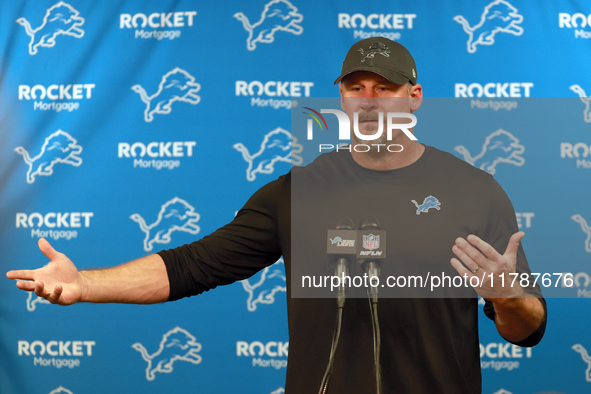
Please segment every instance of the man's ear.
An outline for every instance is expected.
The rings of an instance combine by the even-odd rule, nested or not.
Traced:
[[[422,103],[423,95],[422,86],[419,84],[417,84],[412,86],[410,94],[411,99],[410,102],[410,106],[411,112],[413,112],[419,109]]]
[[[341,108],[343,111],[345,110],[343,94],[343,86],[342,81],[339,85],[339,90],[341,99],[340,100]]]

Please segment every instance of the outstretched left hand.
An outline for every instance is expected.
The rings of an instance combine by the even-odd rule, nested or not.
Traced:
[[[462,261],[464,265],[456,258],[451,258],[451,264],[462,277],[466,277],[467,281],[471,284],[476,292],[485,299],[523,297],[525,292],[513,275],[508,275],[516,272],[517,251],[521,240],[525,234],[521,231],[512,235],[503,256],[490,245],[475,235],[470,235],[465,238],[457,238],[452,250],[457,257]],[[479,279],[470,279],[475,277]]]

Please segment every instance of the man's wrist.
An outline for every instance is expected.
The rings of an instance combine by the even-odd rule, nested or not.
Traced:
[[[494,310],[498,312],[499,310],[508,311],[516,310],[521,308],[525,303],[525,299],[533,297],[529,295],[524,290],[520,296],[509,297],[503,298],[492,298],[487,300],[493,303]]]
[[[80,298],[78,302],[90,302],[89,299],[89,287],[90,289],[89,282],[88,271],[79,271],[80,283],[80,292],[81,290]]]

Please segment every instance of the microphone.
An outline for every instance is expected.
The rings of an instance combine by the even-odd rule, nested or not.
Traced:
[[[341,219],[337,222],[336,229],[329,229],[327,240],[327,252],[330,264],[334,267],[336,276],[340,278],[339,283],[339,287],[337,291],[337,296],[339,303],[346,298],[346,293],[345,278],[349,276],[349,272],[351,259],[354,259],[357,254],[357,249],[356,245],[357,239],[357,231],[353,229],[354,224],[351,218],[347,217]]]
[[[386,259],[386,231],[380,229],[378,220],[373,216],[367,216],[361,221],[358,233],[358,241],[359,247],[357,253],[358,261],[369,278],[370,287],[368,289],[368,295],[377,302],[379,279],[380,274],[381,260]]]
[[[351,259],[356,257],[357,251],[357,231],[353,229],[353,220],[347,217],[340,220],[337,224],[335,229],[329,229],[327,239],[327,252],[329,263],[334,267],[336,276],[340,278],[337,293],[337,318],[328,363],[319,390],[319,394],[325,394],[328,389],[329,384],[334,366],[336,352],[339,342],[342,325],[342,318],[346,295],[345,277],[349,277],[349,268]]]

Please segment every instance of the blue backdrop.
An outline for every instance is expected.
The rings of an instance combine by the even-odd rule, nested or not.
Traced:
[[[437,115],[437,100],[453,101],[459,113],[430,117],[415,129],[420,141],[446,150],[494,175],[512,199],[520,226],[526,233],[524,244],[533,272],[553,274],[548,289],[549,321],[545,339],[532,350],[507,345],[487,318],[481,318],[480,337],[484,393],[583,393],[591,390],[591,337],[588,330],[591,292],[591,186],[591,72],[591,3],[584,1],[531,2],[526,0],[466,1],[324,1],[296,0],[248,1],[48,1],[0,2],[0,245],[2,270],[38,267],[47,261],[37,248],[38,239],[45,236],[57,250],[66,253],[81,269],[112,265],[199,239],[228,222],[255,190],[289,170],[290,162],[278,160],[271,168],[256,167],[266,139],[279,135],[290,137],[292,100],[339,96],[334,82],[346,51],[356,40],[380,34],[407,45],[418,65],[418,78],[427,97],[423,111]],[[65,308],[49,305],[5,279],[0,288],[0,393],[205,392],[282,393],[289,345],[282,260],[249,279],[190,299],[153,306],[80,304]],[[484,157],[498,136],[513,143],[511,152],[490,164]],[[168,355],[166,344],[173,340],[186,341],[189,350],[182,354]],[[165,221],[171,209],[184,212],[187,219],[180,224]],[[572,287],[557,279],[559,273],[572,273]]]

